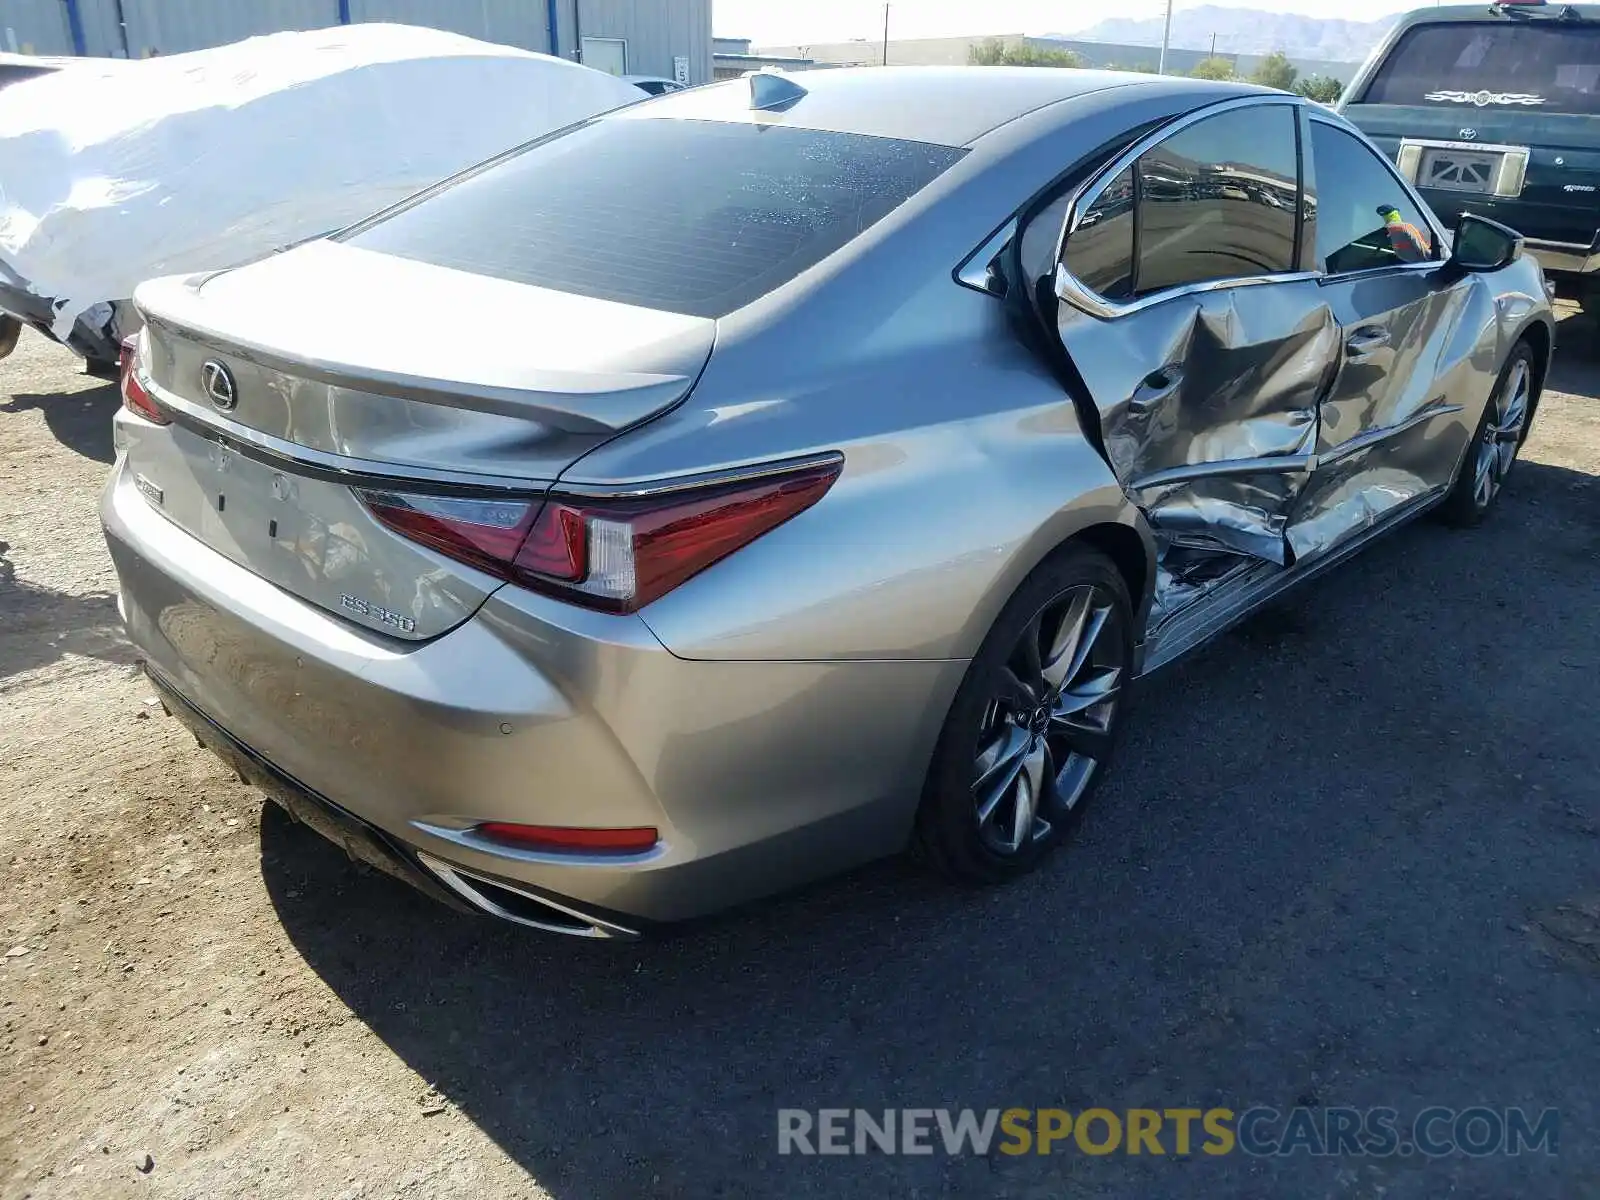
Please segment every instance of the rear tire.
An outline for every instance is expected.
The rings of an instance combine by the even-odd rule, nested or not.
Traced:
[[[1505,483],[1528,432],[1537,401],[1533,349],[1526,339],[1517,343],[1500,372],[1463,461],[1455,483],[1439,511],[1445,523],[1464,528],[1476,526],[1486,518]]]
[[[1108,768],[1120,729],[1133,667],[1133,608],[1125,580],[1110,559],[1086,546],[1068,545],[1041,564],[1007,603],[970,666],[954,698],[931,763],[912,841],[917,856],[942,875],[962,882],[999,883],[1027,874],[1067,835]]]

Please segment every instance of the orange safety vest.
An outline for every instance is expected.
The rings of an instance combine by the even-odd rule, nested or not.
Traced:
[[[1413,225],[1405,221],[1395,212],[1385,218],[1385,229],[1392,248],[1402,260],[1410,262],[1421,261],[1427,258],[1431,244],[1430,239]]]

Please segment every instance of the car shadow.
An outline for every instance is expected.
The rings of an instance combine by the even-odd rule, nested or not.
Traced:
[[[52,664],[69,652],[129,666],[138,656],[125,637],[114,594],[102,592],[68,593],[16,579],[15,566],[7,556],[10,545],[0,540],[0,679]]]
[[[1594,567],[1600,560],[1600,480],[1563,468],[1523,462],[1492,520],[1469,532],[1420,521],[1142,686],[1119,762],[1069,848],[1033,876],[1003,890],[948,888],[892,861],[651,940],[617,944],[550,937],[449,912],[383,877],[358,871],[336,851],[271,808],[261,826],[263,877],[286,931],[310,967],[396,1053],[555,1197],[976,1195],[1323,1194],[1344,1169],[1375,1194],[1422,1197],[1470,1180],[1473,1195],[1519,1192],[1529,1162],[1508,1157],[1430,1162],[1427,1178],[1389,1162],[1083,1156],[780,1157],[779,1108],[1127,1107],[1476,1104],[1483,1095],[1556,1108],[1577,1128],[1600,1118],[1590,1076],[1596,977],[1541,954],[1527,922],[1593,884],[1600,656],[1593,631]],[[1568,1161],[1534,1164],[1557,1192]]]
[[[34,410],[40,411],[51,434],[63,445],[88,458],[108,464],[114,461],[112,418],[121,402],[117,386],[114,382],[75,392],[43,394],[19,393],[0,403],[0,413],[18,413]]]

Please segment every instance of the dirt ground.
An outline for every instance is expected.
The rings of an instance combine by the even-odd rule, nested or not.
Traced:
[[[369,872],[263,805],[156,705],[122,636],[94,505],[110,460],[114,390],[37,336],[0,366],[0,1194],[6,1197],[1003,1195],[1600,1196],[1600,447],[1600,352],[1571,315],[1533,439],[1493,521],[1468,534],[1419,523],[1146,686],[1123,759],[1072,849],[1038,877],[999,892],[952,892],[892,863],[653,942],[617,946],[543,937],[452,914]],[[777,1107],[1296,1104],[1524,1105],[1561,1111],[1560,1154],[1531,1160],[945,1159],[777,1157]]]

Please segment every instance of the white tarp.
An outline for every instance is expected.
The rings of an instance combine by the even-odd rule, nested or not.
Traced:
[[[363,24],[318,31],[281,33],[208,50],[132,62],[82,60],[67,69],[0,88],[0,263],[31,295],[56,301],[54,331],[65,338],[76,318],[98,303],[128,298],[143,278],[231,266],[299,240],[341,227],[511,146],[586,117],[645,97],[620,79],[562,60],[430,29],[398,25]]]

